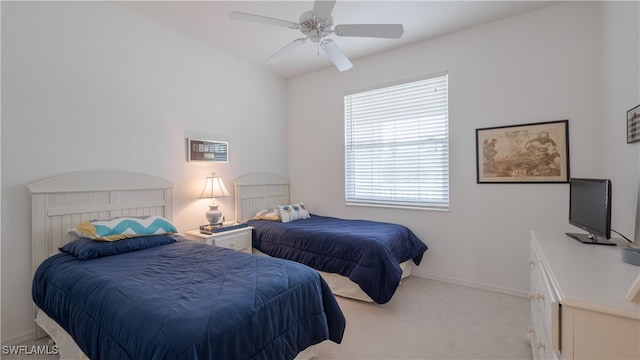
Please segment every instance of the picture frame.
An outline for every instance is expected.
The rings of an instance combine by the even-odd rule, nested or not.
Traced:
[[[187,161],[197,161],[221,163],[228,163],[229,147],[229,142],[187,138]]]
[[[640,141],[640,105],[639,105],[627,111],[627,142],[628,144]]]
[[[570,178],[568,120],[551,121],[476,129],[476,161],[477,183],[568,183]]]

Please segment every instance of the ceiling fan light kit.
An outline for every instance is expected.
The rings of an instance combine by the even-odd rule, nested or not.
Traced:
[[[320,46],[339,71],[349,70],[353,65],[337,43],[327,37],[333,34],[343,37],[364,37],[398,39],[404,32],[402,24],[347,24],[334,26],[331,14],[336,1],[315,0],[313,10],[302,13],[298,23],[280,19],[240,12],[231,12],[228,16],[232,19],[285,27],[299,31],[306,37],[295,39],[266,60],[267,64],[276,64],[283,60],[290,53],[310,40]]]

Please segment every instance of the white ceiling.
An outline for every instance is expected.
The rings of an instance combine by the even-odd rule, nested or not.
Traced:
[[[229,19],[228,13],[234,11],[244,12],[291,21],[297,23],[301,14],[313,8],[313,1],[123,1],[114,3],[135,13],[243,60],[288,78],[327,67],[333,67],[332,63],[316,43],[309,42],[296,50],[277,65],[265,64],[265,60],[293,40],[302,37],[300,31],[282,27]],[[342,1],[338,0],[333,11],[334,24],[398,23],[404,25],[404,33],[401,39],[379,39],[330,36],[357,67],[355,60],[377,53],[440,36],[478,25],[551,5],[559,1],[367,1]]]

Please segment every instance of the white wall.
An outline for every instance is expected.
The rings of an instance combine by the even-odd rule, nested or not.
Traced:
[[[278,77],[139,17],[119,7],[98,2],[8,2],[2,1],[2,135],[1,143],[2,205],[1,281],[2,291],[2,343],[14,342],[29,337],[32,332],[30,202],[27,184],[49,177],[75,171],[98,169],[114,169],[134,171],[159,176],[174,182],[174,221],[180,230],[192,229],[203,222],[208,200],[197,200],[207,175],[213,170],[222,175],[230,192],[235,177],[251,171],[271,171],[287,176],[286,151],[286,82]],[[217,165],[185,162],[185,137],[190,137],[230,141],[230,163]],[[221,211],[233,215],[233,201],[230,197],[221,200]]]
[[[640,143],[626,144],[626,129],[620,125],[626,124],[626,111],[640,104],[640,19],[640,2],[635,2],[607,2],[603,9],[603,28],[604,90],[603,97],[604,101],[602,123],[603,152],[605,161],[603,174],[611,178],[614,199],[612,213],[612,228],[633,241],[635,228],[636,221],[640,227],[640,182],[639,177],[632,176],[640,171],[638,164],[640,149]],[[640,233],[635,233],[636,244],[640,245]],[[612,236],[620,237],[615,232]]]
[[[315,213],[398,222],[408,226],[431,247],[415,274],[524,295],[529,285],[527,264],[530,229],[550,229],[560,232],[577,230],[568,224],[568,184],[476,184],[475,128],[569,119],[571,173],[585,177],[610,176],[614,178],[616,213],[614,225],[633,237],[635,209],[631,209],[638,182],[638,150],[618,138],[624,133],[624,112],[636,103],[640,92],[632,83],[638,76],[638,3],[619,4],[609,12],[609,4],[591,2],[567,2],[354,62],[354,68],[343,74],[332,68],[292,79],[289,83],[289,162],[292,202],[302,201]],[[444,71],[449,72],[450,116],[450,212],[440,212],[344,206],[343,97],[345,92],[391,81]],[[604,69],[623,55],[629,58],[616,61],[617,70]],[[614,45],[617,57],[602,55]],[[620,36],[624,39],[606,47],[603,41],[616,40]],[[612,82],[607,76],[619,77],[625,74],[632,75]],[[629,215],[621,215],[620,207],[626,207]],[[617,150],[604,149],[610,145]]]

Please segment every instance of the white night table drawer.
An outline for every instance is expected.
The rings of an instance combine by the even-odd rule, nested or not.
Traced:
[[[198,230],[191,230],[186,232],[185,237],[187,239],[195,241],[203,242],[209,245],[218,246],[232,249],[243,252],[252,253],[252,227],[244,227],[231,230],[219,232],[211,234],[203,234]]]

